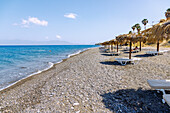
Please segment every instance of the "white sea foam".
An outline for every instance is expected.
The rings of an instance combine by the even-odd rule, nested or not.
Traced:
[[[38,70],[38,71],[31,74],[26,77],[23,78],[11,84],[6,87],[0,89],[0,91],[9,87],[16,84],[17,83],[25,79],[34,75],[39,74],[53,67],[54,65],[54,63],[50,62],[48,62],[48,65],[50,65],[46,68],[42,70]]]
[[[79,54],[79,53],[83,51],[80,50],[72,54],[70,54],[69,53],[68,58],[75,55]]]
[[[84,48],[86,49],[79,50],[76,52],[68,55],[68,59],[69,58],[72,56],[79,54],[84,51],[89,50],[87,49],[92,49],[90,48]],[[91,47],[94,48],[96,47]]]

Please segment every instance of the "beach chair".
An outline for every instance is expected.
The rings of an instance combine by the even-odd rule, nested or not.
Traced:
[[[165,52],[163,51],[147,51],[146,54],[152,55],[156,56],[154,55],[161,55]]]
[[[164,94],[162,95],[166,95],[165,89],[166,90],[170,91],[170,80],[147,80],[148,83],[151,88],[155,89],[159,92],[160,91]],[[162,100],[163,103],[165,103],[164,97]]]
[[[170,50],[162,50],[163,53],[166,53]]]
[[[168,105],[170,106],[170,94],[165,94],[164,93],[163,98]]]
[[[130,51],[133,53],[136,53],[140,51],[137,49],[135,50]]]
[[[118,55],[118,56],[122,53],[120,51],[116,52],[117,51],[111,51],[113,52],[109,52],[113,55],[111,56]]]
[[[128,63],[126,62],[131,62],[132,64],[136,64],[140,61],[138,60],[141,60],[141,58],[131,58],[133,59],[125,58],[116,58],[114,59],[122,65],[126,65]],[[136,61],[137,61],[137,62],[136,63]]]

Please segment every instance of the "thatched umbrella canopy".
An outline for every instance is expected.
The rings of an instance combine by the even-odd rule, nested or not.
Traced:
[[[108,41],[106,41],[100,44],[106,47],[105,48],[109,46],[110,44],[110,42]]]
[[[150,42],[157,43],[157,51],[159,51],[159,43],[166,39],[166,40],[170,39],[170,20],[168,20],[164,22],[161,22],[153,26],[149,31],[150,33],[149,32],[149,37],[147,41]]]
[[[147,40],[148,42],[157,43],[157,51],[159,51],[159,43],[166,39],[167,40],[169,40],[170,38],[170,7],[165,13],[166,19],[161,19],[159,23],[155,25],[147,32],[148,34],[148,38]]]
[[[135,35],[137,34],[130,32],[128,33],[130,34],[125,34],[117,36],[116,39],[118,41],[123,44],[128,43],[129,43],[130,46],[129,51],[129,59],[131,59],[132,45],[132,43],[135,43],[139,41],[144,42],[146,42],[146,37],[140,34]]]
[[[153,28],[148,28],[142,31],[141,32],[142,35],[144,35],[152,29]]]
[[[132,45],[131,41],[132,35],[130,34],[122,34],[124,35],[120,35],[116,37],[116,39],[119,43],[124,44],[128,42],[130,42],[130,49],[129,54],[130,52],[129,56],[129,59],[131,59],[131,45]]]
[[[122,45],[126,43],[126,42],[125,38],[127,34],[122,34],[124,35],[120,35],[116,37],[116,39],[118,42],[118,43]]]
[[[109,41],[111,46],[111,50],[113,50],[113,45],[116,45],[116,41],[117,40],[113,39]]]
[[[117,53],[118,51],[118,46],[119,42],[115,39],[111,40],[110,41],[112,45],[117,45]]]

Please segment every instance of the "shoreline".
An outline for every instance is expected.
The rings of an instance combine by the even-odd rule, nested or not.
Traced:
[[[156,56],[150,56],[146,57],[145,54],[146,49],[138,53],[133,53],[132,56],[141,56],[142,60],[138,64],[122,66],[113,60],[116,59],[114,58],[128,56],[129,54],[125,52],[118,56],[112,56],[107,53],[102,52],[99,48],[92,48],[75,55],[63,60],[63,62],[56,64],[51,68],[44,72],[28,78],[23,80],[12,86],[0,92],[0,99],[1,103],[0,108],[0,112],[9,112],[7,111],[16,112],[104,112],[111,113],[120,110],[124,112],[156,112],[161,111],[166,112],[170,110],[167,104],[161,103],[162,95],[151,89],[147,83],[147,80],[152,79],[170,79],[170,56],[169,58],[170,52],[165,53],[167,54]]]
[[[74,57],[75,56],[83,53],[84,52],[90,50],[88,49],[99,48],[97,47],[90,47],[92,48],[87,48],[80,50],[79,50],[76,52],[68,55],[67,58],[61,60],[56,63],[52,63],[53,64],[48,67],[42,70],[38,70],[38,71],[31,74],[23,78],[18,80],[13,83],[8,85],[8,86],[5,87],[0,89],[0,93],[3,92],[4,92],[13,88],[16,87],[16,86],[21,84],[32,78],[32,77],[40,74],[50,70],[51,69],[57,65],[63,62],[64,62],[70,58]],[[48,62],[50,63],[52,62]]]

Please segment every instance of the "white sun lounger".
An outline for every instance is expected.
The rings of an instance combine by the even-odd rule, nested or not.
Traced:
[[[156,56],[154,55],[162,54],[165,52],[163,51],[147,51],[146,54],[152,55]]]
[[[113,54],[111,55],[120,55],[121,54],[120,50],[119,52],[113,51],[109,53]]]
[[[167,89],[165,90],[170,90],[170,80],[147,80],[147,81],[151,88],[158,89],[165,89],[163,90]]]
[[[133,64],[137,64],[138,62],[135,63],[135,61],[138,61],[142,59],[140,58],[131,58],[133,59],[125,58],[116,58],[114,59],[122,65],[126,65],[128,61],[129,62],[132,62]]]
[[[163,92],[163,95],[167,95],[166,94],[165,90],[170,90],[170,80],[147,80],[147,81],[151,88],[155,89],[159,91]],[[162,99],[162,102],[165,103],[165,101],[166,100]]]
[[[167,52],[170,50],[162,50],[162,52],[166,53]]]
[[[126,47],[125,50],[129,50],[130,48],[131,47]],[[132,47],[131,50],[132,48],[132,50],[136,48]]]
[[[163,98],[168,105],[170,106],[170,94],[166,94],[162,96],[164,97]]]
[[[132,50],[132,53],[136,53],[140,51],[138,49],[136,50]]]

